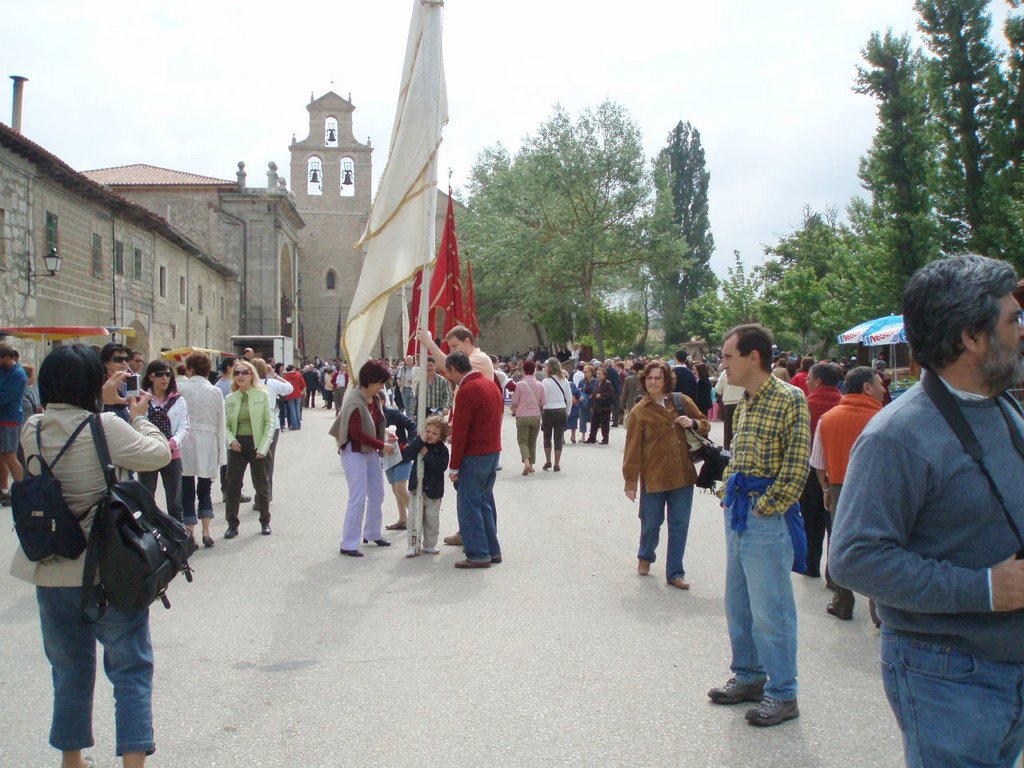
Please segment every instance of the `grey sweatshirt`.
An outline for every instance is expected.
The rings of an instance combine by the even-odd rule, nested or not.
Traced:
[[[837,583],[876,599],[880,618],[887,629],[997,661],[1024,661],[1024,611],[996,612],[991,611],[988,569],[1013,555],[1020,546],[982,472],[969,456],[919,383],[872,419],[854,446],[836,516],[830,547],[830,572]],[[969,401],[956,400],[984,450],[984,459],[1018,526],[1024,532],[1024,463],[1014,448],[1005,421],[997,408],[1006,407],[1013,423],[1024,435],[1024,423],[1012,409],[993,400]]]

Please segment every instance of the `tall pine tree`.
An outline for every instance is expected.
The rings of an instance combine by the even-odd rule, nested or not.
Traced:
[[[937,233],[933,215],[930,189],[934,182],[933,159],[928,123],[928,110],[920,55],[912,50],[909,35],[895,37],[890,30],[883,36],[873,33],[862,53],[866,66],[858,68],[855,92],[873,97],[877,103],[878,126],[871,149],[860,163],[859,176],[872,197],[870,236],[884,262],[873,267],[888,276],[884,297],[896,307],[903,287],[916,269],[937,256]]]
[[[1007,257],[1020,252],[1020,231],[1011,220],[1009,199],[1001,190],[1007,161],[999,149],[1005,146],[1006,125],[1000,118],[999,98],[1007,92],[999,58],[989,38],[991,17],[987,10],[988,0],[917,0],[915,7],[920,16],[919,28],[932,55],[927,64],[930,107],[939,136],[941,157],[935,199],[943,227],[943,248],[952,253],[971,251],[995,257]]]
[[[672,344],[687,340],[696,329],[688,327],[685,310],[688,304],[717,287],[717,280],[708,263],[715,249],[710,226],[708,196],[710,175],[707,169],[699,131],[689,123],[680,121],[669,134],[667,146],[659,154],[656,170],[656,211],[666,209],[666,194],[671,201],[671,227],[653,234],[656,240],[660,239],[651,262],[653,295],[662,321],[666,342]]]

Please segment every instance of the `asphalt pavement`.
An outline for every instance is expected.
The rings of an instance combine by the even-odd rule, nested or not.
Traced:
[[[245,509],[238,539],[224,541],[223,504],[216,504],[215,547],[194,555],[195,581],[175,580],[170,590],[172,609],[151,608],[156,662],[155,713],[158,750],[148,765],[189,768],[333,768],[337,766],[753,766],[901,766],[900,735],[881,688],[877,634],[860,599],[852,622],[840,622],[824,612],[830,595],[821,580],[793,575],[799,618],[799,719],[768,729],[751,728],[743,719],[744,708],[710,705],[705,691],[729,678],[729,648],[724,611],[724,520],[715,497],[696,494],[685,561],[689,592],[666,585],[661,558],[647,578],[636,574],[637,506],[626,499],[620,472],[624,430],[613,428],[610,446],[566,445],[561,472],[521,476],[513,418],[505,417],[503,464],[495,489],[504,562],[484,571],[455,570],[461,550],[444,546],[440,555],[406,559],[404,535],[389,532],[393,547],[364,546],[365,558],[338,556],[347,485],[329,435],[331,411],[305,410],[303,428],[280,435],[272,509],[273,536],[261,537],[256,513]],[[47,745],[52,690],[32,587],[6,575],[0,597],[0,767],[33,768],[59,765],[59,754]],[[112,691],[101,670],[97,676],[93,755],[99,768],[114,768]],[[449,485],[441,512],[442,536],[456,531],[454,493]],[[0,553],[11,554],[17,539],[10,524],[0,529]],[[385,523],[396,520],[395,498],[387,490]]]

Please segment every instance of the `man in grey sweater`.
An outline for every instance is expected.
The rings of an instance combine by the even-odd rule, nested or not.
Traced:
[[[1024,745],[1024,561],[1015,558],[1024,550],[1024,457],[1016,450],[1011,429],[1024,437],[1024,421],[1013,406],[998,396],[1021,378],[1024,337],[1020,308],[1012,296],[1017,277],[1007,263],[979,256],[959,256],[933,262],[914,274],[903,293],[905,330],[916,361],[948,390],[982,447],[984,463],[1005,502],[1005,510],[921,383],[872,418],[854,447],[832,533],[830,569],[836,581],[875,599],[882,622],[881,664],[884,686],[902,734],[908,766],[1013,765]]]

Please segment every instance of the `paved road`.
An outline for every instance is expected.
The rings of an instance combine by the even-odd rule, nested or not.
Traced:
[[[902,764],[899,736],[881,690],[877,659],[878,635],[859,604],[854,622],[840,623],[824,613],[828,594],[820,581],[793,576],[800,617],[800,719],[770,730],[745,724],[742,709],[709,705],[705,691],[728,678],[729,653],[724,613],[723,523],[715,499],[696,496],[686,559],[689,593],[666,586],[660,561],[647,579],[636,575],[637,512],[621,491],[622,429],[613,430],[611,446],[566,446],[563,472],[520,477],[512,418],[505,420],[504,465],[496,489],[504,563],[486,571],[460,572],[451,567],[460,553],[448,546],[440,555],[405,559],[403,541],[386,550],[370,546],[361,560],[339,557],[337,550],[347,486],[326,432],[331,416],[323,409],[307,412],[302,430],[281,435],[273,509],[273,537],[260,537],[255,513],[244,514],[239,538],[223,541],[222,505],[217,504],[217,545],[195,555],[196,583],[174,582],[171,609],[153,608],[152,628],[157,664],[155,705],[158,751],[150,764],[185,768],[492,765],[499,766],[892,766]],[[46,743],[51,699],[49,671],[41,646],[32,588],[6,576],[0,597],[0,767],[37,768],[60,762]],[[101,768],[113,767],[111,688],[101,673],[97,683],[94,754]],[[456,529],[452,494],[442,506],[442,533]],[[7,524],[0,531],[0,552],[11,552],[16,538]],[[394,520],[395,506],[389,490],[384,520]]]

